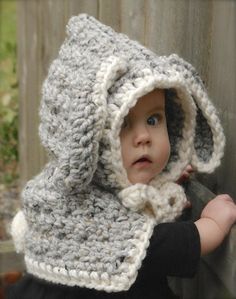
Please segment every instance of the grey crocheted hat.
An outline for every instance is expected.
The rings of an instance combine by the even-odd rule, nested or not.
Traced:
[[[41,173],[27,183],[22,193],[22,209],[15,217],[12,224],[12,233],[17,251],[24,251],[27,271],[38,277],[57,283],[92,288],[109,292],[129,289],[135,280],[145,254],[155,225],[160,222],[173,221],[181,212],[186,201],[183,189],[174,182],[190,162],[197,171],[212,172],[219,164],[222,156],[225,141],[222,129],[214,107],[209,100],[205,89],[201,80],[193,67],[175,54],[160,57],[135,41],[130,40],[126,35],[117,33],[90,16],[82,15],[71,18],[67,27],[67,37],[60,50],[58,58],[50,66],[49,73],[44,83],[40,114],[41,120],[39,131],[42,143],[48,150],[50,160]],[[119,133],[124,118],[140,97],[156,88],[165,89],[167,126],[171,145],[171,154],[168,164],[162,173],[157,175],[148,185],[130,183],[122,163]]]

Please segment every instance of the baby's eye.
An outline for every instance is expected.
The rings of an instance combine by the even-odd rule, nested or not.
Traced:
[[[147,120],[147,124],[153,126],[157,125],[160,120],[160,116],[157,114],[150,116]]]

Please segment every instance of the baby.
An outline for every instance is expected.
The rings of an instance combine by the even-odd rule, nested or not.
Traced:
[[[120,133],[122,156],[124,168],[126,169],[129,180],[132,184],[140,183],[147,184],[160,173],[165,168],[170,156],[170,144],[165,113],[165,91],[160,89],[155,90],[140,98],[137,103],[129,112],[125,118]],[[236,206],[230,196],[226,194],[218,196],[209,202],[202,212],[201,218],[195,222],[200,236],[201,250],[201,255],[207,254],[219,246],[236,220]]]
[[[205,207],[199,220],[195,222],[174,222],[184,209],[187,201],[183,188],[176,182],[190,163],[196,171],[211,172],[220,164],[224,146],[224,136],[216,111],[209,100],[202,82],[194,68],[176,55],[159,57],[138,43],[102,24],[92,17],[85,15],[71,18],[67,28],[67,38],[60,50],[58,58],[51,65],[48,76],[44,83],[40,114],[41,120],[39,131],[42,143],[48,151],[50,160],[41,173],[27,183],[22,193],[22,210],[17,213],[12,224],[12,233],[17,251],[24,252],[27,275],[15,286],[9,290],[9,298],[136,298],[171,298],[172,294],[167,284],[167,275],[191,277],[196,273],[200,255],[211,251],[221,243],[236,219],[236,208],[232,199],[226,195],[217,196]]]

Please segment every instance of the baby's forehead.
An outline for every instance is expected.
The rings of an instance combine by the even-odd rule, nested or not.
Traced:
[[[164,89],[156,89],[148,93],[137,99],[137,101],[135,105],[130,109],[129,114],[132,114],[137,112],[141,112],[155,110],[163,110],[165,107],[165,93]]]
[[[165,90],[163,89],[155,88],[155,89],[145,94],[137,100],[145,99],[147,100],[151,100],[151,99],[155,101],[162,101],[165,97]]]

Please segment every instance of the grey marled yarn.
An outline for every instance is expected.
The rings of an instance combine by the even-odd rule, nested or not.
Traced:
[[[12,233],[17,251],[24,251],[27,271],[39,277],[53,282],[115,292],[129,289],[135,280],[145,254],[155,225],[160,222],[173,221],[181,212],[186,201],[183,189],[174,182],[180,175],[187,164],[191,163],[198,171],[211,172],[219,165],[224,146],[224,135],[215,109],[209,100],[201,80],[193,67],[175,54],[168,56],[158,56],[135,41],[130,40],[126,35],[117,33],[90,16],[81,15],[71,18],[67,27],[67,37],[61,48],[57,59],[51,64],[47,78],[43,85],[40,113],[41,120],[39,132],[42,143],[48,151],[50,160],[41,173],[27,183],[22,193],[22,209],[15,217],[12,224]],[[130,108],[134,106],[139,98],[156,88],[166,89],[166,112],[171,145],[171,157],[165,170],[151,181],[149,185],[137,184],[131,185],[122,164],[119,135],[121,125]],[[151,207],[152,213],[146,207]]]

